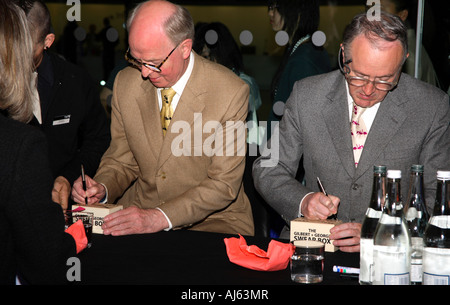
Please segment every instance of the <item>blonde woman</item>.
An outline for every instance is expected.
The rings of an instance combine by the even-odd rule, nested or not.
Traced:
[[[65,282],[67,269],[66,263],[68,258],[76,255],[75,243],[72,237],[64,232],[64,219],[61,207],[51,200],[52,179],[46,153],[46,143],[43,135],[33,127],[24,124],[32,119],[31,92],[30,84],[33,66],[32,57],[33,44],[28,30],[24,13],[8,0],[0,0],[0,140],[0,284],[13,284],[17,282],[31,284],[56,284]]]

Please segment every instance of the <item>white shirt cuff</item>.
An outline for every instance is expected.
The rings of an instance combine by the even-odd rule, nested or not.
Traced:
[[[301,208],[303,201],[307,195],[308,196],[309,194],[313,194],[315,192],[310,192],[306,194],[301,200],[299,205],[298,216],[298,217],[302,217],[303,215],[301,212]]]
[[[104,183],[99,183],[105,188],[105,196],[101,201],[100,199],[99,203],[103,204],[107,203],[108,195],[108,190],[106,186],[107,185],[102,184]]]
[[[165,229],[164,230],[164,231],[168,231],[172,229],[172,224],[170,220],[164,212],[165,211],[163,211],[159,208],[157,207],[156,209],[162,212],[162,213],[166,219],[169,225],[169,227]]]

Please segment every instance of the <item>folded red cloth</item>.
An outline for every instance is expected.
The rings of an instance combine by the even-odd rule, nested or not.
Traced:
[[[289,243],[284,243],[274,240],[270,241],[267,253],[254,245],[248,246],[245,239],[239,234],[240,238],[225,238],[224,240],[228,257],[231,262],[247,268],[259,271],[276,271],[285,269],[288,265],[290,258],[293,254],[295,249],[293,245]]]
[[[88,241],[85,230],[82,220],[78,220],[73,224],[66,229],[65,232],[70,234],[74,239],[76,243],[76,248],[77,254],[79,253],[87,247]]]

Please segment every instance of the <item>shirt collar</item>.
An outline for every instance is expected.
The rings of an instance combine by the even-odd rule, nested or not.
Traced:
[[[186,70],[182,76],[172,87],[172,89],[174,89],[177,95],[181,96],[188,81],[192,73],[193,68],[194,64],[194,56],[192,51],[191,50],[189,62],[188,66]]]

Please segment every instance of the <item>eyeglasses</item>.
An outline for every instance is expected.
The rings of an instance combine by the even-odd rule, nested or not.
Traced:
[[[155,72],[161,73],[161,66],[167,61],[170,56],[175,50],[178,46],[178,44],[167,56],[160,64],[156,66],[154,65],[142,62],[133,57],[130,52],[130,47],[125,54],[125,59],[130,63],[139,68],[143,68],[141,67],[143,66]]]
[[[353,60],[349,60],[345,62],[344,63],[344,69],[342,69],[349,84],[350,85],[357,87],[361,87],[365,86],[369,83],[372,83],[377,90],[384,91],[389,91],[396,87],[398,83],[398,78],[396,82],[380,81],[372,81],[366,78],[355,76],[348,76],[351,71],[350,67],[348,66],[352,61]],[[396,78],[399,72],[395,74]]]

